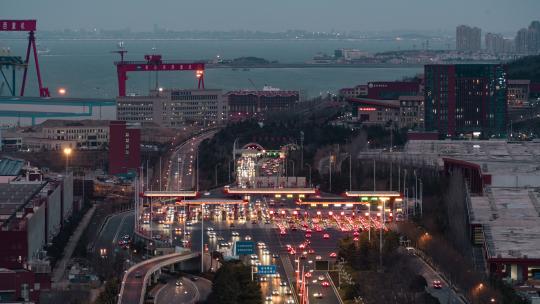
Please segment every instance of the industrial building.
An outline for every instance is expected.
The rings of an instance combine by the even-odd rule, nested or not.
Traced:
[[[507,96],[508,106],[511,107],[521,107],[526,106],[530,103],[528,101],[530,93],[530,80],[519,80],[509,79],[508,82]]]
[[[283,111],[294,108],[300,100],[300,95],[299,91],[289,91],[264,89],[260,91],[241,90],[239,91],[231,91],[226,94],[229,110],[229,119],[234,120],[242,119],[259,116],[267,113]]]
[[[141,164],[140,146],[141,136],[140,124],[129,124],[124,121],[110,121],[109,154],[109,174],[113,175],[120,174],[125,174],[131,171],[136,171]]]
[[[0,300],[5,301],[17,301],[21,299],[38,303],[40,291],[50,289],[50,266],[44,248],[58,233],[64,224],[76,210],[73,195],[73,175],[47,175],[31,176],[31,171],[23,167],[21,160],[1,159],[2,167],[0,174],[6,176],[12,176],[12,178],[4,179],[0,183],[0,238],[4,244],[0,248]]]
[[[487,138],[492,137],[502,137],[506,135],[507,110],[507,78],[505,65],[496,64],[469,64],[441,65],[425,65],[425,131],[438,131],[441,137],[459,137],[471,135]]]
[[[485,266],[487,272],[508,280],[517,285],[527,284],[527,280],[540,280],[540,270],[540,212],[540,169],[538,165],[540,154],[540,142],[508,142],[504,140],[477,140],[473,141],[453,140],[415,140],[407,142],[403,151],[388,153],[394,161],[398,160],[431,166],[449,174],[459,172],[465,179],[467,192],[466,207],[468,218],[468,231],[473,250],[482,254],[475,254],[475,262],[480,267]]]
[[[205,125],[226,123],[228,112],[227,102],[222,90],[216,89],[160,89],[151,91],[149,96],[121,96],[117,97],[117,119],[123,121],[140,123],[149,122],[153,122],[163,127],[169,127],[174,128],[192,124]]]
[[[413,96],[420,95],[422,89],[420,80],[416,81],[405,81],[383,82],[368,82],[368,91],[367,98],[373,99],[392,100],[397,100],[401,96]]]
[[[71,148],[84,149],[99,149],[109,142],[109,120],[54,120],[47,120],[40,125],[42,134],[41,138],[57,140],[75,141],[76,146]]]

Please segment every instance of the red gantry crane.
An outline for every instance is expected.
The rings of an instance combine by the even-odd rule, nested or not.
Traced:
[[[20,31],[27,31],[29,34],[28,39],[28,43],[26,55],[24,63],[24,70],[22,83],[20,92],[20,96],[24,96],[28,66],[30,54],[32,48],[34,60],[36,65],[36,70],[40,97],[50,97],[50,94],[48,88],[44,87],[42,81],[41,77],[36,44],[34,32],[35,32],[37,28],[37,24],[36,20],[0,20],[0,32],[9,31],[9,32]]]
[[[126,88],[127,72],[133,72],[142,71],[147,72],[156,71],[196,71],[196,77],[198,81],[198,89],[204,89],[204,74],[205,64],[202,62],[171,62],[162,60],[162,56],[157,54],[145,55],[145,61],[123,61],[126,50],[121,51],[115,51],[121,55],[121,61],[115,62],[117,70],[119,96],[126,96]]]

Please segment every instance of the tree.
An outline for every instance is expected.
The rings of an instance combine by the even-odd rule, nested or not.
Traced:
[[[232,262],[225,262],[216,273],[213,283],[212,291],[207,299],[206,303],[211,304],[258,304],[262,303],[262,292],[258,283],[251,281],[251,271],[249,267],[242,264],[238,261],[234,261]]]

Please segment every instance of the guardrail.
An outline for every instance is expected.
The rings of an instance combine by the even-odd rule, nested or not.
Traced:
[[[122,304],[122,300],[125,290],[125,284],[127,279],[132,272],[144,265],[159,262],[145,272],[141,288],[141,292],[139,302],[141,304],[145,303],[144,302],[146,291],[146,287],[151,274],[162,267],[194,258],[200,256],[200,253],[191,253],[177,253],[161,256],[141,262],[129,268],[124,275],[118,299],[118,304]]]

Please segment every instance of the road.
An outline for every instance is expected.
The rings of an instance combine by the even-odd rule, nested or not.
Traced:
[[[156,304],[181,303],[191,304],[200,301],[205,301],[212,286],[211,282],[205,279],[200,278],[195,282],[184,277],[178,280],[182,282],[182,286],[177,286],[176,284],[177,280],[171,280],[156,294],[155,301]]]
[[[455,291],[446,284],[442,277],[425,262],[418,256],[413,254],[417,258],[413,260],[417,269],[419,274],[423,276],[426,280],[428,285],[428,290],[427,290],[430,294],[438,299],[440,303],[449,304],[462,304],[463,302]],[[438,289],[433,288],[432,282],[436,280],[442,281],[442,288]]]
[[[115,251],[122,250],[117,244],[118,239],[126,234],[132,236],[134,227],[134,214],[133,210],[128,211],[112,215],[104,225],[95,242],[94,247],[95,252],[101,253],[103,249],[106,256],[112,257]]]

